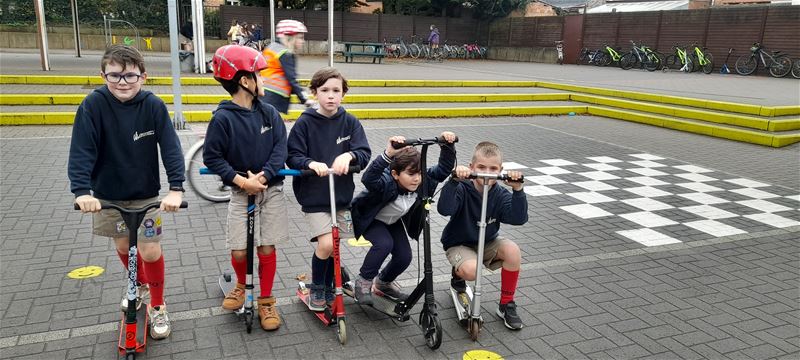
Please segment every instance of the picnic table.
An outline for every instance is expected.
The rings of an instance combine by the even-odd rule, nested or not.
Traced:
[[[354,57],[361,56],[368,57],[372,57],[372,63],[376,62],[381,63],[382,58],[386,56],[383,43],[359,42],[342,42],[345,48],[342,52],[346,62],[353,62]]]

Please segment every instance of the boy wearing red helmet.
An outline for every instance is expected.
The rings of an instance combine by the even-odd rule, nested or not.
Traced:
[[[312,100],[307,99],[303,93],[302,88],[296,80],[296,59],[295,52],[304,46],[304,35],[307,31],[306,27],[298,20],[280,20],[276,26],[276,36],[278,41],[273,40],[263,52],[263,54],[267,60],[267,68],[261,72],[265,91],[265,101],[273,106],[282,113],[287,114],[289,106],[291,94],[296,94],[302,104],[309,106],[313,104]]]
[[[258,300],[258,312],[261,325],[264,330],[277,330],[281,324],[272,290],[276,269],[276,245],[288,240],[288,222],[285,196],[283,192],[283,177],[276,174],[283,168],[287,155],[287,135],[284,123],[276,109],[258,97],[264,95],[260,73],[267,65],[263,55],[251,48],[237,45],[226,45],[217,50],[212,61],[215,79],[232,95],[232,101],[222,101],[214,112],[206,133],[203,157],[205,165],[213,172],[220,175],[225,184],[232,186],[227,218],[227,247],[231,249],[231,263],[237,278],[237,284],[225,297],[222,307],[229,310],[239,309],[244,303],[244,287],[246,269],[247,195],[255,195],[255,243],[259,264],[260,296]]]

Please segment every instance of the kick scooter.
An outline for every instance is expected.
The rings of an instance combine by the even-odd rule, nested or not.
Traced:
[[[118,339],[118,348],[121,355],[130,360],[135,359],[136,353],[145,352],[146,338],[148,330],[148,319],[147,306],[141,306],[137,311],[136,284],[137,276],[138,230],[145,217],[148,210],[160,207],[160,201],[150,203],[140,208],[124,208],[112,203],[101,201],[101,209],[113,209],[119,212],[129,232],[129,240],[128,261],[127,308],[123,315],[120,325],[120,333]],[[187,208],[187,202],[183,201],[179,208]],[[78,205],[74,203],[74,210],[81,210]]]
[[[423,278],[405,300],[383,296],[373,293],[373,308],[399,321],[406,321],[410,319],[410,312],[417,302],[424,296],[424,302],[419,319],[419,323],[426,341],[426,345],[431,349],[439,349],[442,339],[442,325],[437,313],[434,296],[431,254],[430,227],[430,209],[433,202],[433,195],[426,185],[428,181],[426,158],[428,147],[434,144],[447,144],[447,140],[437,137],[430,139],[418,139],[414,140],[408,139],[403,143],[393,143],[393,147],[397,149],[408,146],[421,146],[420,168],[424,172],[417,190],[418,198],[422,199],[424,227],[423,234],[424,261],[423,266]],[[354,292],[354,284],[351,280],[345,286],[345,292],[355,299]]]
[[[337,332],[339,341],[343,346],[347,342],[346,319],[343,298],[343,275],[341,270],[340,255],[340,245],[339,226],[336,214],[337,210],[335,200],[334,176],[336,176],[332,169],[328,169],[328,177],[331,211],[331,227],[333,240],[334,278],[334,303],[323,311],[315,311],[314,314],[327,326],[337,326]],[[303,303],[307,306],[311,300],[310,290],[305,283],[301,281],[298,285],[297,295]],[[288,170],[295,172],[291,175],[300,176],[316,176],[316,172],[312,170]],[[361,171],[360,166],[350,166],[348,173],[357,173]]]
[[[482,274],[482,260],[484,255],[487,208],[487,204],[489,188],[489,180],[525,181],[523,177],[517,180],[512,180],[505,174],[473,173],[467,178],[472,179],[483,179],[482,201],[480,222],[478,223],[479,229],[479,236],[477,254],[478,263],[476,265],[475,289],[473,294],[472,289],[467,284],[465,292],[461,293],[451,286],[450,291],[459,321],[467,330],[470,335],[472,340],[476,341],[482,328],[483,320],[480,314],[480,303],[482,292],[481,284]]]

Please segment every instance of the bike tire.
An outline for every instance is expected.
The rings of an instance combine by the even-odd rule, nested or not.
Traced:
[[[784,77],[791,72],[792,68],[792,62],[788,55],[780,55],[775,58],[775,60],[769,68],[769,72],[771,76],[778,78]]]
[[[743,75],[748,75],[752,74],[756,71],[758,66],[758,62],[755,55],[752,54],[747,56],[742,56],[737,59],[735,65],[735,69],[738,74]]]
[[[619,66],[624,70],[628,70],[635,66],[638,61],[637,60],[635,54],[631,53],[625,53],[620,60],[620,62]]]
[[[669,54],[665,59],[665,65],[663,68],[664,71],[671,70],[678,70],[682,67],[681,66],[680,62],[675,54]]]
[[[188,160],[186,166],[186,176],[189,183],[197,194],[204,199],[213,202],[226,202],[230,201],[230,189],[223,184],[220,177],[215,175],[204,175],[200,174],[200,168],[204,167],[203,160],[203,146],[199,146],[188,156]]]
[[[583,48],[580,53],[579,57],[576,61],[576,65],[587,65],[589,61],[589,55],[588,50],[587,48]]]
[[[796,60],[795,60],[793,64],[791,74],[794,78],[799,79],[800,79],[800,59]]]
[[[596,60],[595,65],[603,67],[605,67],[611,64],[612,60],[610,55],[606,53],[601,51],[596,56]]]
[[[706,63],[702,65],[701,64],[703,73],[708,74],[709,74],[714,71],[713,70],[714,66],[713,61],[713,56],[709,53],[705,53],[704,55],[706,62]]]
[[[656,70],[660,67],[660,60],[657,54],[653,52],[646,54],[646,56],[645,69],[650,72],[652,72]]]
[[[419,57],[421,53],[421,48],[416,44],[412,44],[410,45],[409,46],[409,55],[413,58],[415,59]]]

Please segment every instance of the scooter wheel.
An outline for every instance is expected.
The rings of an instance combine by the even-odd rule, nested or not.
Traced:
[[[338,337],[340,344],[345,345],[347,341],[347,336],[346,323],[344,319],[339,319],[338,322],[338,327],[337,331],[338,333]]]
[[[135,360],[135,353],[127,353],[126,356],[126,360]]]
[[[253,312],[251,311],[249,311],[245,313],[245,320],[246,330],[248,334],[252,332],[253,316]]]
[[[474,319],[470,321],[469,330],[470,336],[472,340],[473,341],[477,341],[481,328],[481,324],[479,319]]]
[[[230,273],[224,273],[223,276],[224,281],[229,282],[231,282],[232,278]]]
[[[425,317],[425,322],[421,321],[421,324],[424,324],[423,330],[425,331],[425,336],[426,344],[430,349],[434,350],[439,348],[441,344],[442,338],[442,326],[440,321],[437,315],[432,315],[425,313],[424,315],[420,315]]]

